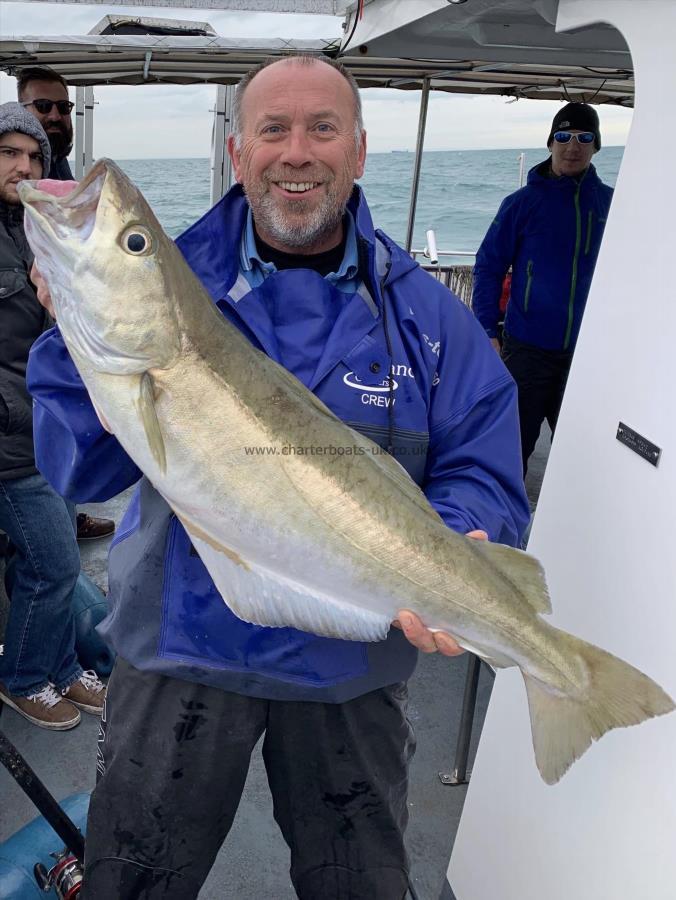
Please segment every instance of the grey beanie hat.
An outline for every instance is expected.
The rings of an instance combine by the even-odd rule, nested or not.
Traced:
[[[38,119],[17,102],[7,102],[0,105],[0,135],[12,132],[19,132],[29,136],[38,141],[43,158],[43,177],[48,177],[51,163],[51,148],[48,137]]]

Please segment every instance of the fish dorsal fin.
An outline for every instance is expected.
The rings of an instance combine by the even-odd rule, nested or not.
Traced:
[[[391,455],[374,442],[343,422],[313,393],[309,390],[294,376],[282,367],[277,365],[276,373],[283,385],[302,401],[311,403],[314,409],[332,420],[352,436],[353,444],[364,449],[373,460],[382,473],[392,480],[411,502],[440,522],[441,518],[431,505],[420,488],[411,478],[403,466]]]
[[[244,621],[258,625],[272,627],[290,627],[322,636],[349,640],[368,641],[382,640],[387,636],[391,623],[388,617],[348,603],[326,594],[309,590],[306,586],[244,557],[233,549],[221,545],[181,514],[179,517],[224,601],[234,614]]]
[[[536,558],[523,551],[505,545],[483,541],[475,541],[476,550],[485,556],[500,573],[512,584],[514,588],[532,608],[537,613],[552,613],[552,608],[543,567]]]
[[[276,377],[281,382],[283,387],[303,402],[308,403],[318,412],[339,423],[340,419],[311,391],[295,376],[279,364],[273,360],[269,360],[273,365]]]
[[[155,398],[154,383],[152,377],[148,372],[144,372],[140,379],[139,394],[136,400],[136,406],[141,419],[150,450],[163,475],[166,474],[166,452],[163,438],[155,406]]]
[[[441,517],[431,505],[421,489],[412,479],[406,470],[391,454],[384,450],[372,441],[350,427],[349,429],[354,435],[355,443],[359,446],[363,446],[371,455],[377,466],[383,474],[396,484],[408,500],[413,503],[424,512],[435,518],[438,522],[442,523]]]

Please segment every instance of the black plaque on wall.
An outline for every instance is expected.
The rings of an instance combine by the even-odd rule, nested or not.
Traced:
[[[625,424],[620,421],[615,438],[654,466],[658,465],[662,449]]]

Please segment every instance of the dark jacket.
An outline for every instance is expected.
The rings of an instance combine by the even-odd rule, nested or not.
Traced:
[[[51,164],[49,175],[48,178],[56,180],[75,180],[69,164],[68,160],[65,156],[64,158],[53,158]]]
[[[51,323],[48,314],[38,302],[34,288],[28,276],[32,255],[23,231],[23,207],[0,202],[0,479],[23,477],[36,472],[33,447],[32,402],[25,385],[26,368],[30,347],[36,339]]]
[[[530,170],[527,185],[505,198],[478,251],[474,272],[473,310],[489,336],[496,337],[499,317],[499,303],[504,276],[512,265],[511,294],[505,318],[505,331],[517,340],[546,350],[573,351],[576,342],[614,190],[601,182],[592,164],[580,179],[567,176],[551,177],[548,160]]]
[[[305,379],[305,384],[341,419],[382,446],[391,440],[396,457],[420,485],[448,526],[462,533],[483,527],[492,539],[517,545],[529,515],[521,474],[515,385],[468,309],[381,232],[375,232],[366,203],[357,189],[350,204],[362,260],[360,271],[368,291],[331,299],[344,305],[328,335],[316,328],[313,316],[295,317],[297,308],[321,310],[330,289],[317,273],[301,269],[276,273],[252,290],[239,271],[241,236],[249,207],[238,185],[177,241],[185,258],[206,287],[220,311],[258,347]],[[112,542],[109,561],[110,613],[100,628],[117,652],[135,667],[208,684],[239,693],[273,699],[341,702],[388,684],[407,679],[413,670],[417,653],[396,628],[386,640],[368,643],[318,637],[292,628],[266,628],[242,622],[224,604],[180,522],[144,477]],[[102,429],[57,327],[35,343],[29,366],[28,383],[35,400],[36,450],[41,472],[59,492],[75,501],[108,499],[142,476],[116,439]],[[302,358],[318,359],[318,365],[303,373],[292,346],[303,348]],[[382,315],[387,303],[387,335]],[[293,327],[284,332],[285,316]],[[280,303],[271,308],[272,293]]]

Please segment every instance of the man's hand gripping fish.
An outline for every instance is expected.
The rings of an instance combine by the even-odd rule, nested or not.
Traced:
[[[551,611],[542,566],[530,555],[504,546],[469,539],[450,530],[398,464],[340,421],[294,377],[254,347],[222,315],[158,223],[143,197],[114,163],[102,159],[72,193],[60,198],[40,190],[40,182],[22,182],[18,191],[26,209],[26,231],[40,271],[47,281],[62,334],[100,417],[178,515],[226,603],[241,619],[261,625],[294,627],[321,635],[364,641],[383,640],[399,609],[410,608],[430,627],[449,631],[460,643],[497,667],[519,666],[526,683],[537,767],[546,783],[554,784],[589,746],[611,728],[631,725],[675,709],[672,699],[647,676],[607,652],[549,625],[540,615]],[[284,452],[287,447],[352,447],[352,453],[315,455]],[[270,448],[259,455],[246,448]]]

